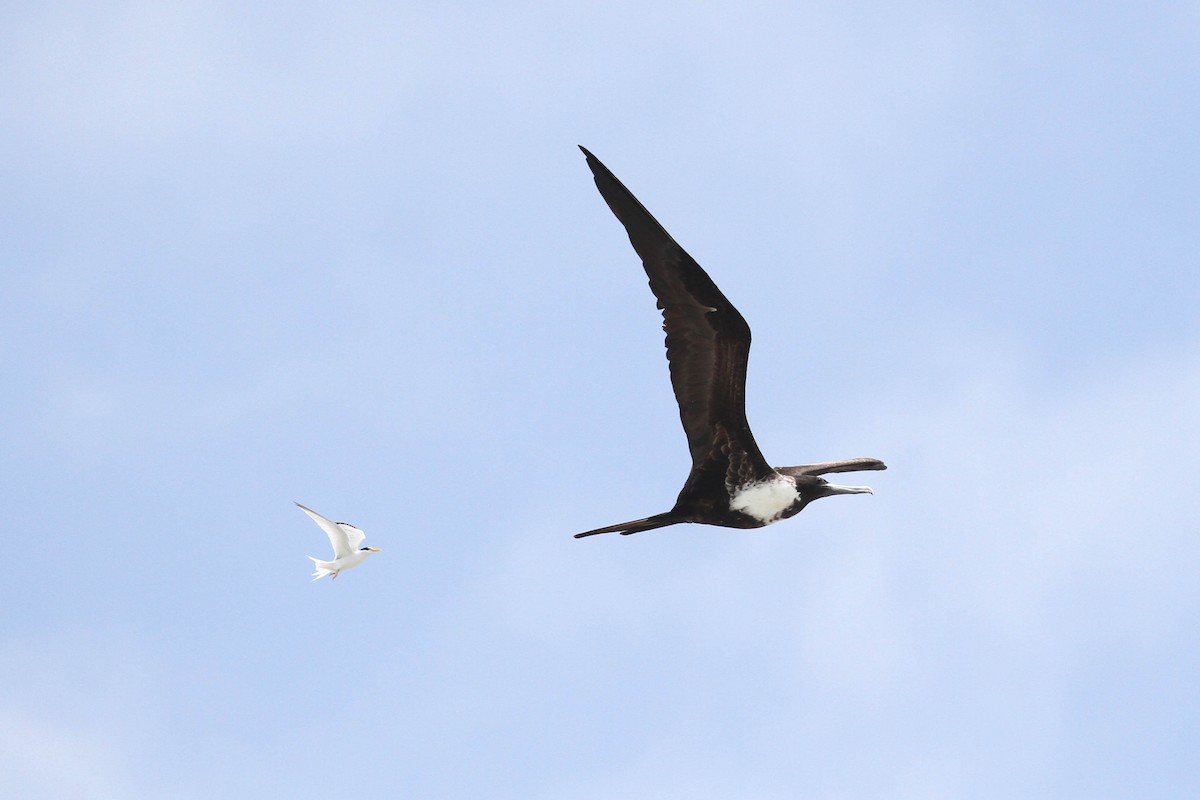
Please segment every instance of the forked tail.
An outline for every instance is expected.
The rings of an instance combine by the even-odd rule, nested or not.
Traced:
[[[576,534],[573,538],[580,538],[598,534],[616,532],[627,535],[679,523],[686,521],[672,512],[666,512],[641,519],[599,528]]]
[[[315,557],[307,556],[309,558],[313,561],[316,568],[312,580],[314,581],[318,580],[328,575],[333,574],[333,571],[321,565],[328,563]]]

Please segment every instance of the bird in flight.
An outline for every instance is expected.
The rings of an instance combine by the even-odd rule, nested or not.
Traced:
[[[887,469],[880,459],[861,458],[787,467],[770,467],[753,438],[745,413],[745,387],[751,335],[749,325],[708,276],[620,181],[591,153],[580,145],[602,197],[624,227],[642,262],[663,315],[666,351],[672,384],[692,458],[692,468],[673,508],[665,513],[574,534],[576,538],[614,532],[626,535],[680,523],[697,523],[736,528],[758,528],[796,515],[811,501],[832,495],[871,493],[870,487],[835,485],[820,476],[831,473]]]
[[[314,563],[313,582],[331,574],[332,579],[336,579],[340,571],[357,566],[374,553],[380,552],[380,548],[361,546],[366,534],[354,526],[344,522],[334,522],[301,504],[295,503],[327,534],[334,551],[333,560],[321,560],[315,557],[308,556]]]

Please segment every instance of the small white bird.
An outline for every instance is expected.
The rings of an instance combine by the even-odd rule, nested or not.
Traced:
[[[307,556],[314,562],[316,569],[313,575],[313,582],[331,574],[335,580],[341,570],[348,569],[357,566],[373,553],[380,552],[380,548],[361,546],[365,533],[352,525],[342,522],[334,522],[297,502],[296,505],[313,519],[327,535],[332,545],[334,552],[334,560],[326,561],[311,556]]]

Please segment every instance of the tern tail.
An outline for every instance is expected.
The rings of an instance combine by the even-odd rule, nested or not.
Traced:
[[[328,562],[326,562],[311,556],[306,556],[314,562],[315,569],[312,580],[315,581],[320,579],[328,575],[333,574],[333,570],[327,568]]]

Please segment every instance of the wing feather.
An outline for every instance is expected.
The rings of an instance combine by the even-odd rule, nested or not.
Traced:
[[[344,522],[335,522],[296,502],[298,507],[308,515],[327,535],[334,551],[334,560],[345,557],[352,554],[358,550],[361,543],[365,538],[365,533],[356,527]]]
[[[635,251],[639,254],[663,318],[671,380],[693,462],[693,470],[679,498],[718,482],[753,480],[771,472],[754,439],[745,416],[745,386],[751,335],[747,322],[696,261],[669,234],[626,187],[587,149],[581,146],[602,197],[625,228]]]

